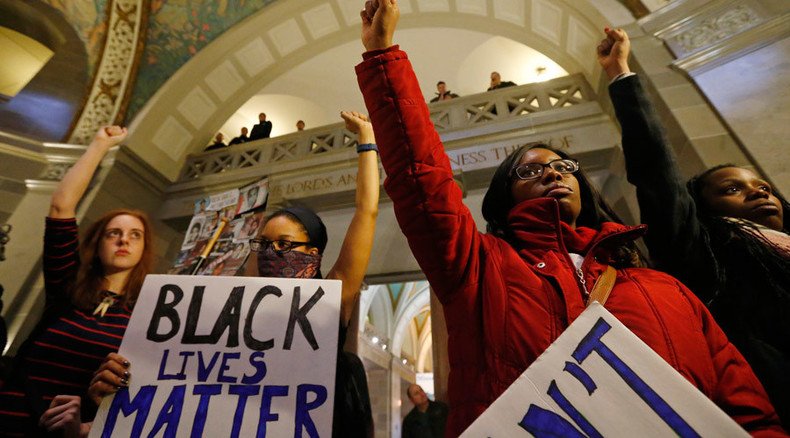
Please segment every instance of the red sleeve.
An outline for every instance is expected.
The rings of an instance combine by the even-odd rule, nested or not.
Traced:
[[[78,244],[79,246],[77,222],[75,218],[63,219],[46,218],[43,258],[43,270],[47,300],[47,305],[52,305],[54,301],[67,300],[68,288],[75,280],[79,265]]]
[[[478,251],[481,245],[481,238],[470,212],[462,201],[462,192],[454,180],[449,160],[432,122],[415,74],[405,52],[394,46],[389,49],[366,53],[363,62],[356,67],[359,85],[372,121],[383,165],[387,175],[384,187],[393,202],[397,219],[414,255],[440,299],[445,302],[451,299],[451,294],[465,288],[474,287],[477,280]]]
[[[685,293],[694,304],[701,318],[702,327],[710,352],[716,377],[716,383],[712,397],[713,401],[751,435],[762,437],[788,437],[781,426],[779,419],[763,387],[742,355],[728,339],[705,306],[686,288]]]

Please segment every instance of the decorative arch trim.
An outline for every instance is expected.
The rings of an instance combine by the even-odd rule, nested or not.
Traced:
[[[304,0],[295,7],[295,2],[278,1],[265,7],[228,31],[205,48],[181,68],[148,102],[133,121],[129,143],[134,145],[140,156],[171,181],[175,181],[187,154],[202,149],[204,141],[248,99],[272,80],[303,62],[328,49],[357,39],[359,34],[359,2],[350,0]],[[403,1],[400,28],[441,27],[470,29],[509,38],[527,45],[547,55],[569,72],[583,72],[591,83],[596,83],[600,73],[591,54],[597,42],[598,29],[606,25],[606,21],[587,0],[496,0],[490,3],[482,0],[446,0],[433,2]]]

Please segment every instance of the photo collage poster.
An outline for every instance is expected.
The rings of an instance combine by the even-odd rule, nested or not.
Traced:
[[[175,263],[168,273],[188,275],[215,233],[223,217],[229,220],[197,275],[210,275],[235,276],[245,264],[250,252],[249,239],[256,236],[264,221],[264,212],[268,196],[268,180],[264,179],[246,186],[196,200],[194,214],[186,231],[182,246]]]

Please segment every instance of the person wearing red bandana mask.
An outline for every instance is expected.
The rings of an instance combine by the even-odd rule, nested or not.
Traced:
[[[373,432],[373,422],[364,369],[358,357],[342,350],[348,325],[365,275],[373,244],[379,197],[379,177],[377,151],[372,128],[366,116],[360,113],[343,111],[341,115],[348,130],[358,135],[358,168],[355,212],[347,231],[336,262],[323,278],[342,280],[340,335],[337,367],[333,425],[333,437],[370,437]],[[275,212],[268,217],[257,238],[250,241],[251,253],[246,275],[297,278],[322,278],[321,271],[322,256],[328,241],[326,227],[316,213],[304,207],[288,207]]]

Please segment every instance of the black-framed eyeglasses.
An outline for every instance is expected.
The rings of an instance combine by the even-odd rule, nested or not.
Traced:
[[[549,167],[561,174],[569,174],[577,172],[580,168],[578,161],[571,159],[557,159],[544,164],[542,163],[532,163],[520,164],[514,167],[512,173],[521,180],[529,180],[536,179],[542,176],[545,168]]]
[[[271,240],[256,238],[249,241],[251,251],[256,252],[264,252],[270,245],[276,253],[286,253],[299,246],[310,245],[311,242],[300,242],[285,240]]]

